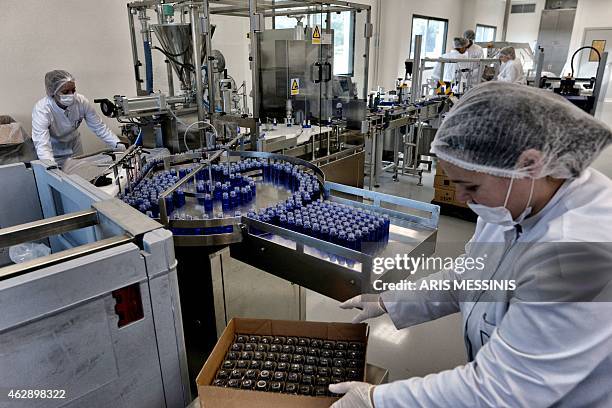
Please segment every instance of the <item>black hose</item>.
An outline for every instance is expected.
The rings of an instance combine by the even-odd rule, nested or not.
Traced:
[[[591,46],[583,46],[575,51],[571,59],[571,76],[573,79],[574,75],[574,61],[575,57],[578,53],[579,52],[585,49],[590,49],[594,51],[595,51],[598,57],[598,69],[597,69],[599,72],[599,66],[601,62],[601,55],[599,51],[595,48]]]
[[[172,54],[168,53],[164,50],[158,47],[153,47],[153,49],[155,49],[163,53],[168,59],[176,64],[176,65],[189,70],[193,72],[195,72],[195,68],[190,64],[185,64],[180,62],[173,58]],[[179,54],[178,56],[182,55],[183,54]]]

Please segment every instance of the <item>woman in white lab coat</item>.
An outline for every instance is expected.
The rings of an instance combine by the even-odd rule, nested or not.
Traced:
[[[558,96],[535,88],[491,81],[475,88],[461,98],[438,131],[432,146],[448,176],[456,185],[458,200],[466,201],[479,216],[474,235],[467,246],[463,260],[488,254],[483,268],[476,267],[466,272],[456,267],[433,274],[416,283],[439,281],[467,283],[480,279],[515,284],[505,292],[482,289],[459,290],[453,285],[449,291],[407,291],[358,296],[344,303],[342,307],[363,309],[353,321],[358,322],[387,313],[396,327],[402,329],[461,311],[468,364],[438,373],[377,386],[359,382],[330,385],[331,392],[347,394],[334,404],[334,408],[391,407],[612,407],[612,298],[610,282],[612,278],[612,181],[589,166],[603,149],[612,142],[612,130]]]
[[[498,81],[520,84],[527,84],[522,65],[516,58],[516,53],[514,47],[505,47],[500,51],[499,58],[501,62],[500,71],[498,77]]]
[[[118,138],[101,120],[94,108],[84,96],[76,93],[75,78],[69,73],[62,70],[49,71],[45,76],[45,86],[47,96],[38,101],[35,105],[32,112],[32,138],[39,159],[52,161],[61,167],[68,158],[84,153],[78,129],[83,119],[93,132],[111,148],[123,151],[125,147]]]
[[[437,86],[438,81],[442,81],[451,83],[456,81],[461,76],[460,73],[461,69],[469,68],[469,65],[456,63],[457,62],[441,64],[439,61],[434,67],[431,79],[435,84]],[[454,48],[440,57],[440,58],[451,59],[463,59],[468,58],[466,51],[469,44],[468,40],[464,38],[456,37],[453,41]]]

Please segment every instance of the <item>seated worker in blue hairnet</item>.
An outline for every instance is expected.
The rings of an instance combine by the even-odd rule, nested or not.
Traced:
[[[61,70],[46,72],[45,79],[46,96],[36,103],[32,112],[32,138],[39,159],[52,161],[61,167],[68,158],[79,155],[83,153],[80,134],[78,129],[83,119],[92,131],[111,148],[121,151],[125,151],[125,146],[119,139],[102,121],[94,108],[84,96],[76,92],[76,85],[74,77],[68,72]]]
[[[436,134],[432,147],[448,177],[455,184],[457,200],[466,202],[478,216],[475,233],[454,265],[417,281],[416,288],[427,282],[449,281],[453,283],[447,291],[418,290],[386,291],[379,295],[360,295],[345,302],[341,307],[363,309],[353,321],[358,323],[387,313],[398,330],[460,312],[468,362],[453,369],[376,386],[358,381],[329,385],[329,391],[346,395],[333,404],[333,408],[447,407],[612,407],[612,227],[612,180],[589,166],[612,140],[612,130],[558,95],[531,87],[490,81],[467,92],[452,109]],[[475,279],[514,282],[514,288],[500,291],[484,288],[460,291],[458,285]],[[458,270],[459,261],[489,254],[494,255],[469,272]]]

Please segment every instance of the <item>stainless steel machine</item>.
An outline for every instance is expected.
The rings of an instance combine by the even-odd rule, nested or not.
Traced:
[[[34,161],[31,168],[18,164],[0,167],[0,183],[3,191],[0,224],[1,267],[0,272],[0,382],[4,388],[0,406],[59,407],[185,407],[191,400],[172,235],[159,224],[118,200],[107,195],[82,179],[48,167],[45,162]],[[13,265],[7,257],[7,247],[31,241],[41,242],[52,248],[49,255]],[[10,390],[56,390],[56,398],[7,399]]]
[[[347,167],[343,173],[363,174],[363,124],[365,120],[370,40],[372,33],[371,6],[346,2],[303,0],[279,4],[266,0],[222,1],[179,1],[169,4],[159,0],[145,0],[127,3],[137,96],[115,96],[113,100],[99,99],[103,113],[124,123],[123,134],[147,147],[165,147],[175,154],[200,147],[213,148],[234,138],[240,132],[246,135],[244,149],[281,153],[309,160],[322,160],[336,168]],[[250,53],[244,56],[244,63],[250,65],[252,74],[250,92],[245,80],[239,87],[229,73],[233,67],[226,66],[221,43],[216,43],[211,17],[216,15],[250,19]],[[352,72],[334,73],[335,39],[331,21],[333,13],[350,13],[354,32],[350,47]],[[153,83],[159,82],[153,75],[151,54],[159,51],[166,59],[168,93],[153,92]],[[294,29],[268,29],[265,21],[281,16],[308,17],[308,27],[299,22]],[[176,91],[174,84],[176,77],[180,83],[180,91]],[[363,185],[363,177],[357,177],[356,186]],[[330,166],[327,177],[335,178]],[[346,176],[336,180],[346,182]]]
[[[172,231],[178,265],[178,276],[190,377],[195,377],[227,322],[234,316],[285,319],[306,319],[305,290],[311,290],[337,300],[343,300],[360,293],[373,291],[372,283],[375,279],[394,281],[404,278],[392,274],[379,276],[372,273],[373,259],[401,248],[407,253],[430,254],[435,248],[439,210],[437,206],[329,182],[321,168],[298,158],[263,152],[235,151],[226,148],[215,152],[191,152],[148,160],[144,157],[138,172],[131,185],[126,186],[119,198],[158,220]],[[306,208],[306,202],[335,203],[389,217],[390,225],[388,243],[378,246],[377,252],[361,252],[302,229],[291,228],[279,223],[284,210],[298,203],[298,195],[307,201],[299,208]],[[253,188],[255,195],[232,206],[226,198],[214,198],[216,189],[228,184],[222,191],[247,190],[231,183],[237,179]],[[291,180],[306,180],[306,185],[291,185],[287,178],[272,182],[267,172],[271,168],[284,169],[286,174],[292,174]],[[265,217],[275,210],[275,220]],[[154,187],[163,182],[161,189]]]

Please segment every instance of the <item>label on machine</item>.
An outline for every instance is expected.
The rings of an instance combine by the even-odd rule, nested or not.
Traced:
[[[300,82],[299,78],[293,78],[295,79],[291,79],[290,90],[291,88],[291,94],[292,96],[299,95],[300,93]]]
[[[321,26],[319,25],[315,25],[313,30],[312,33],[312,44],[321,44],[322,35]]]

